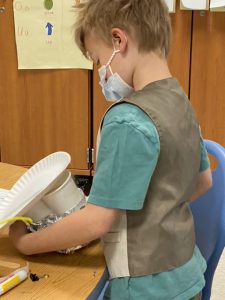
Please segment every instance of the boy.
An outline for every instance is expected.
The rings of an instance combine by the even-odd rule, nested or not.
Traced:
[[[178,300],[200,299],[200,293],[204,285],[205,262],[195,244],[193,221],[188,204],[208,190],[212,181],[207,155],[200,136],[199,127],[190,104],[176,79],[171,76],[166,59],[169,51],[170,39],[170,22],[167,8],[162,0],[89,0],[79,12],[76,28],[76,42],[85,55],[101,66],[99,70],[101,88],[106,99],[116,102],[106,114],[102,123],[96,173],[87,205],[84,209],[69,216],[49,227],[35,233],[27,234],[24,224],[17,222],[10,227],[10,236],[16,248],[26,255],[57,250],[72,247],[102,237],[104,252],[110,276],[110,283],[105,295],[105,299]]]

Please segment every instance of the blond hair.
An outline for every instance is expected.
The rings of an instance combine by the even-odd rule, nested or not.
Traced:
[[[167,6],[163,0],[89,0],[84,3],[77,5],[77,20],[75,26],[75,40],[78,46],[86,57],[85,42],[84,44],[85,35],[93,31],[99,37],[108,45],[112,45],[112,39],[111,32],[112,28],[119,28],[125,31],[133,37],[137,41],[139,50],[141,52],[159,51],[167,58],[170,49],[171,31],[171,27],[170,18]]]

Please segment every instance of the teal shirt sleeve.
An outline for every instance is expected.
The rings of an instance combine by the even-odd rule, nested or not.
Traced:
[[[132,210],[138,210],[142,208],[151,178],[158,160],[159,152],[159,139],[157,131],[154,125],[145,113],[135,106],[128,104],[121,104],[114,107],[106,114],[101,132],[101,139],[98,156],[96,171],[93,182],[88,201],[90,203],[105,207]]]
[[[209,168],[210,164],[207,151],[204,144],[203,140],[201,139],[200,143],[201,155],[200,167],[199,171],[201,172],[204,171]]]

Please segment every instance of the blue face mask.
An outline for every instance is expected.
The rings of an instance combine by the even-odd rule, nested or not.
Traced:
[[[119,101],[125,97],[130,95],[134,90],[131,86],[130,86],[120,77],[118,73],[113,73],[111,68],[110,65],[112,61],[116,54],[120,52],[120,50],[116,50],[114,49],[113,53],[110,58],[106,65],[104,65],[98,70],[100,79],[99,83],[102,88],[102,91],[107,101],[110,101],[115,102]],[[106,80],[107,66],[111,72],[111,76]]]

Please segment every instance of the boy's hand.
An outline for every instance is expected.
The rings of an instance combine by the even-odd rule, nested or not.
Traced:
[[[23,248],[22,246],[23,242],[23,238],[27,233],[28,235],[28,230],[25,223],[21,221],[16,221],[10,226],[9,233],[9,237],[16,249],[23,253]]]

